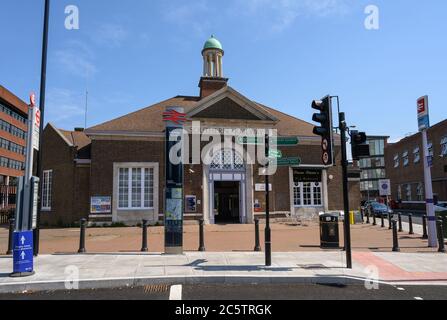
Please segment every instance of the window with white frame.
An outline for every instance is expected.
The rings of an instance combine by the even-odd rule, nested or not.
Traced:
[[[118,209],[154,209],[154,168],[146,167],[132,167],[130,168],[119,168],[118,179]]]
[[[51,170],[46,170],[44,171],[43,171],[42,192],[42,210],[46,210],[47,211],[51,210],[52,200],[52,177],[53,171]]]
[[[418,183],[417,186],[417,193],[418,201],[424,201],[424,188],[422,183]]]
[[[399,156],[397,153],[394,157],[394,168],[398,168],[399,166]]]
[[[398,185],[397,194],[398,200],[402,200],[402,186],[400,185]]]
[[[411,185],[412,184],[407,184],[406,187],[405,192],[406,196],[406,200],[408,201],[412,201]]]
[[[323,205],[322,194],[322,186],[321,182],[295,182],[293,187],[294,201],[294,207],[319,207]]]
[[[443,157],[447,157],[447,136],[444,136],[441,140],[441,156]]]
[[[403,164],[405,167],[409,165],[409,152],[407,151],[405,151],[402,156],[403,160]]]
[[[421,148],[418,147],[414,148],[413,153],[414,159],[414,163],[419,163],[421,159],[420,154],[420,149]]]

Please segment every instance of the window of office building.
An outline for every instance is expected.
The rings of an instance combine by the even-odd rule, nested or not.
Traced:
[[[409,165],[409,152],[407,151],[405,151],[402,156],[403,160],[403,164],[405,167]]]
[[[294,207],[313,207],[318,206],[316,207],[322,206],[323,202],[322,201],[322,186],[321,182],[295,182],[293,191],[294,197]]]
[[[380,155],[384,155],[384,140],[380,139],[378,140],[370,140],[367,142],[370,146],[370,155],[373,156]]]
[[[394,156],[394,168],[398,168],[399,166],[399,156],[398,154]]]
[[[413,150],[414,162],[415,163],[419,163],[421,158],[420,155],[420,149],[421,148],[417,147]]]
[[[417,193],[418,201],[424,201],[424,188],[422,183],[418,183],[417,186],[417,191],[416,189]]]
[[[412,201],[411,185],[412,184],[407,184],[405,188],[405,192],[406,200],[408,201]]]
[[[402,187],[403,186],[399,185],[398,184],[397,193],[398,200],[402,200]]]
[[[446,157],[447,155],[447,136],[446,136],[441,139],[441,156]]]

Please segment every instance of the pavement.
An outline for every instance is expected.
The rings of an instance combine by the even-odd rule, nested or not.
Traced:
[[[408,231],[399,234],[401,253],[391,252],[392,234],[388,228],[381,228],[378,219],[379,226],[360,224],[352,227],[353,257],[353,269],[346,269],[345,253],[341,250],[323,250],[319,248],[319,234],[318,225],[297,226],[273,224],[273,244],[272,267],[265,267],[265,257],[263,252],[253,252],[254,243],[252,225],[207,226],[206,240],[207,252],[197,252],[197,226],[187,226],[185,234],[185,255],[165,255],[154,250],[163,246],[162,238],[155,242],[161,228],[151,228],[150,237],[151,253],[140,253],[137,248],[141,248],[140,230],[135,228],[111,229],[88,229],[87,254],[76,255],[78,236],[69,230],[48,230],[42,243],[47,253],[39,255],[35,260],[35,275],[25,278],[9,278],[13,262],[11,256],[0,256],[0,293],[60,290],[74,287],[79,289],[124,288],[152,285],[259,284],[326,284],[383,283],[397,285],[447,285],[447,254],[438,253],[436,249],[428,248],[426,240],[421,239],[422,227],[414,225],[416,235],[408,235]],[[404,223],[404,230],[408,230],[408,225]],[[71,247],[66,245],[73,241]]]

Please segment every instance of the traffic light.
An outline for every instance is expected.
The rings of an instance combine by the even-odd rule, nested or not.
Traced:
[[[360,158],[365,157],[369,157],[370,155],[370,149],[369,144],[365,143],[367,142],[367,138],[366,133],[357,131],[351,131],[351,136],[352,156],[353,160],[360,160]]]
[[[313,133],[322,137],[322,160],[323,164],[327,166],[334,165],[333,152],[333,134],[332,115],[332,111],[331,98],[329,95],[320,100],[316,100],[312,102],[312,108],[321,112],[315,113],[312,118],[313,121],[320,123],[320,126],[314,128]]]

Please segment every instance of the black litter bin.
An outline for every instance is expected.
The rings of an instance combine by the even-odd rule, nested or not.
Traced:
[[[324,214],[320,216],[320,232],[321,248],[326,249],[340,249],[339,232],[339,219],[338,215],[332,214]]]

